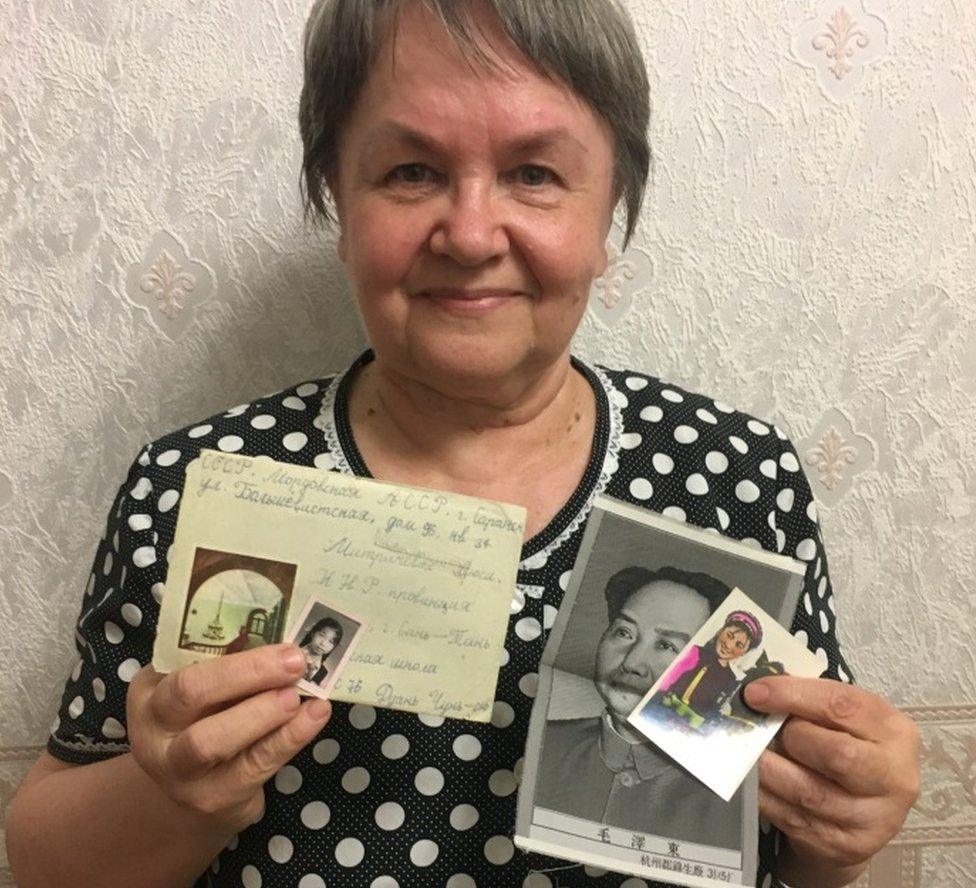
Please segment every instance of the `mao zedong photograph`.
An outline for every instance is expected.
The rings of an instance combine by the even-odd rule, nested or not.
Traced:
[[[689,641],[731,591],[727,585],[709,575],[666,566],[655,569],[631,565],[613,574],[604,588],[607,621],[600,636],[593,666],[593,683],[605,707],[598,717],[547,721],[536,787],[536,805],[590,821],[637,832],[732,849],[741,849],[741,807],[738,794],[727,804],[676,764],[626,721],[628,716]]]

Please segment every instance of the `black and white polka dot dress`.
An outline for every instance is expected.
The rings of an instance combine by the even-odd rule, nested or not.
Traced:
[[[324,732],[267,783],[264,818],[238,835],[201,876],[197,886],[260,888],[360,886],[367,888],[534,888],[581,886],[640,888],[650,882],[521,851],[512,845],[516,796],[540,657],[569,578],[592,500],[600,492],[807,562],[805,587],[792,630],[827,663],[829,676],[850,680],[838,648],[827,566],[810,491],[793,448],[777,429],[716,402],[638,373],[592,368],[575,362],[597,394],[597,423],[591,459],[577,491],[550,524],[524,546],[491,722],[483,724],[338,703]],[[167,435],[143,449],[119,491],[84,594],[75,637],[80,657],[68,680],[48,747],[53,756],[83,764],[126,752],[126,682],[149,660],[186,466],[205,447],[367,476],[348,419],[348,388],[353,372],[372,357],[367,351],[344,375],[297,385]],[[778,834],[760,829],[759,887],[778,885],[770,874]]]

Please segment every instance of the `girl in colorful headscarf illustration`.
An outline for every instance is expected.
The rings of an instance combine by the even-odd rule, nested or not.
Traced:
[[[757,618],[747,611],[737,610],[728,615],[723,626],[706,645],[692,647],[670,668],[664,681],[649,703],[664,706],[694,729],[699,729],[710,719],[716,718],[725,703],[737,690],[741,682],[729,664],[760,644],[763,636],[761,624]]]

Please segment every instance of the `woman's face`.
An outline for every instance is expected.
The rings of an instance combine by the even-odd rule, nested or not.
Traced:
[[[749,634],[740,628],[732,626],[725,626],[718,634],[716,640],[716,652],[719,658],[728,661],[736,659],[746,653],[750,646]]]
[[[310,639],[309,644],[310,649],[316,653],[325,656],[333,651],[338,641],[338,636],[334,628],[330,627],[323,627],[313,633]]]
[[[496,74],[468,66],[436,18],[418,2],[401,11],[393,58],[388,38],[342,135],[338,183],[333,183],[341,226],[339,253],[350,274],[371,342],[381,362],[438,389],[480,390],[542,370],[564,356],[587,303],[591,281],[606,268],[605,241],[612,217],[613,144],[607,125],[567,89],[542,77],[513,49],[501,50],[506,68]],[[497,36],[499,26],[486,19],[481,26]]]

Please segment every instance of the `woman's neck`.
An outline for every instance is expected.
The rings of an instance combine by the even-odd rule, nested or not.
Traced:
[[[489,497],[492,489],[534,470],[572,459],[573,453],[582,449],[582,468],[588,459],[595,420],[595,402],[589,382],[573,369],[567,353],[562,360],[527,378],[472,394],[435,386],[385,365],[379,358],[364,367],[354,381],[350,398],[350,417],[361,454],[375,476],[388,480],[442,488]]]

